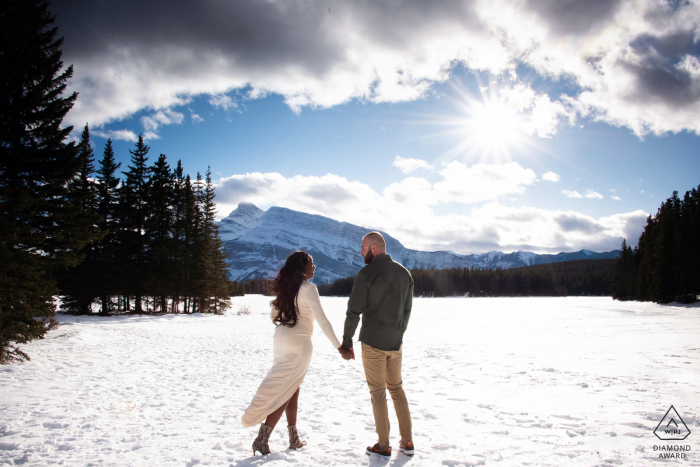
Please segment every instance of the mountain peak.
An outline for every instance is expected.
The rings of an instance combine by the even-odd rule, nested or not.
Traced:
[[[271,278],[275,276],[291,251],[301,249],[310,253],[319,266],[316,272],[317,283],[329,283],[336,279],[355,275],[364,265],[358,250],[362,238],[370,229],[315,214],[311,214],[280,207],[270,207],[266,212],[251,203],[240,203],[236,210],[220,222],[220,231],[229,255],[230,277],[235,280],[243,281],[254,278]],[[408,249],[390,235],[384,233],[388,251],[392,258],[410,269],[419,268],[473,268],[503,269],[579,259],[614,258],[618,252],[598,253],[587,251],[542,255],[524,251],[518,251],[506,254],[501,251],[493,251],[480,254],[464,255],[446,251],[427,252]]]
[[[229,216],[237,214],[238,215],[253,215],[264,212],[252,203],[248,202],[240,202],[237,207]]]
[[[241,202],[236,209],[220,222],[220,233],[223,240],[230,240],[238,238],[261,223],[264,216],[265,212],[253,204],[248,202]]]

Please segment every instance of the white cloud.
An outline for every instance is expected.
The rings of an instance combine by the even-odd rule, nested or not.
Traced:
[[[560,102],[552,102],[547,94],[542,94],[536,98],[530,115],[528,119],[523,125],[523,131],[529,135],[536,134],[541,138],[550,138],[556,134],[560,119],[565,116],[569,120],[575,119],[574,113],[570,111]]]
[[[617,201],[621,201],[621,198],[617,196],[611,196],[610,198],[613,200]]]
[[[125,14],[140,5],[134,0],[126,0],[118,5],[104,2],[88,7],[87,0],[75,0],[68,15],[60,1],[55,7],[62,34],[66,34],[65,62],[73,64],[76,72],[67,89],[81,94],[65,123],[81,126],[87,121],[95,127],[127,117],[145,108],[160,110],[188,103],[194,95],[211,95],[213,104],[229,110],[237,106],[225,92],[247,89],[246,98],[259,98],[272,93],[281,95],[288,106],[298,113],[303,107],[326,108],[356,99],[373,103],[409,101],[425,97],[434,84],[445,81],[456,66],[514,80],[519,95],[512,98],[512,103],[529,112],[522,129],[542,137],[551,137],[562,120],[573,121],[576,115],[632,129],[637,135],[684,131],[699,132],[700,66],[696,51],[700,6],[697,2],[670,3],[651,0],[602,2],[575,8],[568,2],[506,0],[451,2],[333,2],[332,13],[304,2],[207,2],[175,9],[163,0],[154,0],[154,9],[165,12],[161,22]],[[530,91],[514,70],[524,64],[538,76],[568,85],[569,95],[552,95]]]
[[[141,117],[141,121],[143,126],[146,131],[155,133],[161,125],[177,124],[181,124],[184,119],[184,115],[183,114],[170,109],[164,109],[156,112],[150,115]]]
[[[561,178],[561,176],[551,171],[549,171],[544,174],[543,173],[542,179],[547,181],[554,182],[559,182]]]
[[[228,96],[224,94],[219,95],[214,95],[209,99],[209,103],[216,108],[221,108],[227,112],[232,109],[237,109],[239,105]]]
[[[583,196],[577,191],[562,190],[561,193],[570,198],[582,198]]]
[[[645,192],[646,191],[642,190],[641,189],[640,194],[645,194]]]
[[[507,207],[495,201],[471,209],[468,214],[436,214],[432,208],[441,203],[434,185],[423,179],[411,177],[387,187],[380,194],[363,183],[330,174],[321,177],[305,176],[285,177],[277,173],[251,173],[221,178],[217,184],[217,199],[220,216],[225,216],[242,201],[251,202],[264,209],[275,205],[314,214],[318,214],[370,228],[382,229],[402,241],[407,247],[425,250],[449,250],[464,253],[493,250],[513,251],[518,249],[542,252],[574,251],[584,248],[602,251],[618,248],[623,236],[634,243],[641,233],[647,214],[641,211],[613,215],[597,219],[574,211],[550,210],[527,207]]]
[[[618,193],[616,192],[618,191],[614,188],[611,188],[609,191],[614,194]]]
[[[604,196],[591,189],[588,189],[585,195],[584,194],[585,198],[596,199],[604,199]]]
[[[111,130],[107,131],[99,130],[92,130],[92,134],[105,138],[110,138],[113,140],[122,140],[135,142],[138,140],[138,136],[133,131],[124,129],[122,130]]]
[[[438,173],[443,177],[443,181],[435,183],[433,187],[437,199],[442,203],[456,202],[468,204],[489,200],[494,200],[501,196],[512,194],[521,194],[525,192],[525,187],[533,184],[536,179],[535,173],[530,169],[524,169],[516,162],[504,164],[478,164],[468,167],[461,162],[453,161]]]
[[[206,121],[202,117],[195,113],[191,113],[191,119],[194,124],[200,123],[204,121]]]
[[[393,165],[399,168],[403,172],[407,174],[412,172],[420,168],[428,169],[431,168],[431,165],[425,161],[420,159],[410,158],[404,158],[397,156],[394,161]]]

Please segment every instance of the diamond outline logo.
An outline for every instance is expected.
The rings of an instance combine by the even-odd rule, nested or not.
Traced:
[[[676,410],[672,404],[653,432],[659,440],[684,440],[691,433],[687,426],[682,419]],[[676,419],[680,422],[683,428],[685,428],[685,435],[681,437],[682,434],[682,430]],[[662,438],[657,431],[661,431],[663,435],[672,436]],[[669,431],[676,431],[679,433],[670,435]],[[667,421],[667,418],[672,411],[671,419]],[[675,425],[675,428],[673,427],[669,430],[668,429],[670,425]],[[663,427],[662,425],[666,420],[667,422]]]

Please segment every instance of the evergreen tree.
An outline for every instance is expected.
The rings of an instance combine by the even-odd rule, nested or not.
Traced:
[[[196,192],[189,175],[186,175],[183,187],[183,192],[184,220],[183,225],[183,250],[182,265],[183,271],[182,278],[183,282],[184,304],[184,313],[192,313],[197,311],[195,297],[198,296],[198,290],[201,260],[201,236],[199,235],[200,221],[199,222],[200,214],[198,208]]]
[[[121,260],[125,257],[117,240],[118,236],[119,223],[118,188],[120,180],[114,175],[122,163],[116,163],[111,139],[108,139],[104,149],[103,157],[97,172],[98,205],[97,210],[100,220],[99,226],[107,235],[97,244],[96,249],[99,260],[97,292],[101,303],[101,313],[106,314],[114,308],[111,296],[121,289],[120,284],[123,280],[123,265]]]
[[[101,233],[99,226],[99,217],[97,211],[97,189],[94,179],[94,156],[90,141],[89,128],[87,123],[81,135],[81,140],[78,146],[78,155],[80,162],[80,168],[77,174],[68,184],[71,202],[82,209],[83,215],[75,220],[76,231],[80,232],[86,242],[102,238],[106,233]],[[97,270],[99,259],[97,255],[96,245],[94,241],[89,243],[79,251],[82,261],[78,266],[63,273],[58,285],[63,296],[62,310],[76,314],[86,314],[91,312],[91,305],[96,298],[96,294],[98,277]]]
[[[228,267],[225,261],[227,257],[215,218],[216,212],[214,200],[215,195],[209,166],[206,173],[206,180],[202,194],[202,224],[203,258],[202,266],[203,272],[203,285],[201,294],[202,312],[210,312],[221,314],[229,307],[228,301],[229,297]]]
[[[148,245],[149,282],[153,294],[159,298],[159,307],[162,312],[167,312],[167,296],[171,294],[173,283],[171,268],[172,263],[171,252],[173,245],[171,234],[173,219],[174,177],[167,162],[165,154],[160,154],[159,158],[151,169],[150,190],[148,194],[150,211],[148,220],[146,224],[146,234]]]
[[[55,312],[53,298],[58,292],[51,274],[58,269],[77,265],[81,258],[77,252],[93,239],[91,231],[82,220],[84,215],[81,206],[74,203],[68,185],[84,165],[74,143],[65,144],[72,127],[61,128],[63,119],[76,100],[77,93],[63,97],[67,81],[72,75],[72,66],[63,69],[61,46],[64,39],[56,39],[57,28],[51,26],[55,18],[48,11],[49,2],[44,0],[24,0],[15,2],[2,2],[0,13],[0,362],[30,358],[16,346],[44,336]]]
[[[174,171],[173,190],[173,220],[171,226],[171,232],[173,264],[171,268],[171,277],[173,284],[173,295],[171,308],[173,312],[179,312],[180,301],[184,294],[185,282],[186,239],[185,235],[186,227],[187,197],[185,181],[181,160],[179,160]]]
[[[620,256],[616,261],[615,266],[615,272],[611,284],[611,290],[613,299],[624,300],[629,300],[634,298],[635,294],[635,288],[637,269],[633,251],[629,245],[627,245],[626,239],[623,239]]]
[[[654,300],[649,293],[655,280],[655,258],[653,253],[656,247],[657,220],[651,216],[648,216],[646,226],[639,239],[637,248],[638,248],[636,264],[637,264],[637,272],[635,292],[635,299],[645,301]]]
[[[128,283],[125,295],[134,297],[135,307],[135,312],[139,313],[143,312],[142,302],[147,286],[146,244],[145,229],[150,213],[149,201],[150,181],[150,169],[147,165],[149,147],[145,145],[142,134],[139,136],[135,149],[129,151],[131,155],[131,163],[128,167],[128,171],[123,173],[125,177],[125,182],[120,191],[120,201],[121,227],[120,232],[126,253],[128,272]]]
[[[680,215],[677,191],[674,191],[672,197],[668,199],[661,205],[657,214],[658,230],[657,240],[654,251],[654,262],[653,279],[650,292],[653,300],[662,303],[668,303],[676,299],[677,291],[677,283],[678,277],[677,268],[679,260],[677,249],[679,238],[678,220]]]

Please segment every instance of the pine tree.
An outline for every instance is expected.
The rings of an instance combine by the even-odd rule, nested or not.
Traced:
[[[678,252],[681,263],[679,267],[682,280],[679,286],[679,300],[685,303],[694,302],[699,291],[697,274],[699,257],[697,252],[700,248],[700,229],[698,229],[698,216],[697,189],[686,192],[681,204],[680,213],[680,241],[678,247]]]
[[[220,235],[218,226],[215,219],[216,211],[214,200],[215,194],[209,166],[206,173],[205,185],[202,194],[202,230],[203,252],[203,283],[201,299],[202,307],[202,312],[210,312],[221,314],[229,307],[228,299],[229,299],[228,268],[225,260],[228,256],[225,251],[225,247]]]
[[[615,262],[615,272],[610,287],[613,299],[624,300],[630,300],[635,298],[635,288],[637,269],[635,259],[635,254],[630,246],[627,244],[626,239],[623,239],[620,256]]]
[[[149,147],[145,145],[142,134],[139,136],[135,149],[130,151],[132,165],[128,166],[128,171],[124,172],[125,180],[120,192],[121,230],[120,231],[126,252],[128,271],[128,284],[126,292],[127,297],[134,296],[135,306],[135,312],[143,313],[142,302],[147,287],[146,242],[145,231],[146,223],[149,217],[150,209],[148,202],[150,186],[150,170],[147,164]]]
[[[49,2],[44,0],[25,0],[14,2],[3,2],[0,8],[0,143],[0,362],[30,358],[16,346],[44,336],[55,312],[53,297],[58,291],[52,277],[53,271],[78,264],[81,256],[75,252],[94,239],[81,223],[82,208],[72,202],[68,185],[80,170],[82,162],[74,143],[65,143],[73,127],[62,128],[63,119],[76,100],[77,93],[63,97],[67,80],[72,76],[73,66],[63,68],[61,47],[63,38],[56,39],[57,28],[50,28],[55,18],[48,11]]]
[[[101,233],[98,224],[100,220],[97,211],[97,189],[94,179],[94,156],[90,141],[89,128],[87,123],[82,133],[80,142],[78,146],[78,156],[80,160],[80,168],[77,174],[68,184],[71,201],[74,205],[79,206],[84,214],[74,221],[75,230],[81,234],[87,245],[79,251],[82,261],[78,266],[62,273],[58,284],[63,296],[62,310],[76,314],[87,314],[91,312],[91,305],[96,297],[98,275],[96,270],[99,261],[95,241],[101,239],[107,232]]]
[[[635,299],[643,301],[654,300],[649,293],[655,280],[655,257],[654,253],[656,246],[657,220],[651,216],[648,216],[645,228],[641,235],[637,245],[638,251],[637,255],[639,259],[636,261],[638,269],[635,290]]]
[[[201,252],[201,236],[199,235],[200,217],[195,190],[192,184],[190,176],[186,175],[182,191],[184,212],[183,219],[183,248],[182,267],[183,271],[182,278],[183,282],[184,304],[184,313],[190,313],[197,312],[196,303],[194,299],[198,294],[198,286],[200,278]]]
[[[174,171],[173,192],[173,220],[171,226],[172,252],[173,262],[171,269],[171,278],[173,285],[173,295],[171,309],[174,313],[179,311],[180,300],[183,296],[185,288],[185,277],[186,243],[185,232],[187,204],[187,196],[185,182],[181,160],[179,160]]]
[[[97,292],[100,298],[102,314],[106,314],[113,309],[111,296],[120,290],[119,283],[122,279],[124,271],[120,267],[124,255],[117,240],[118,236],[119,223],[118,188],[120,180],[114,175],[122,163],[116,163],[111,139],[108,139],[104,149],[103,157],[97,172],[97,178],[98,204],[97,211],[100,218],[100,227],[107,235],[97,244],[96,248],[99,260]]]
[[[679,239],[678,223],[680,214],[678,210],[679,206],[677,192],[674,191],[672,197],[666,200],[660,207],[656,217],[658,224],[658,233],[654,253],[653,281],[651,285],[651,296],[653,300],[662,303],[668,303],[676,299],[677,291],[677,281],[678,277],[677,270],[678,260],[677,247]]]
[[[171,269],[172,264],[171,253],[173,244],[171,234],[173,219],[174,177],[167,162],[165,154],[160,154],[159,158],[151,169],[150,190],[148,195],[150,211],[148,220],[146,224],[146,235],[148,246],[149,280],[153,294],[159,298],[161,312],[167,312],[167,296],[172,293],[173,283]]]

